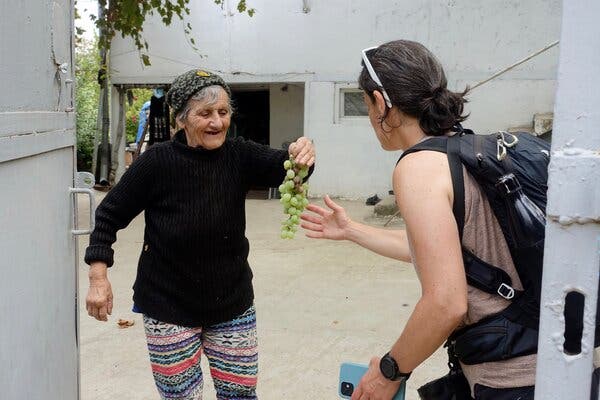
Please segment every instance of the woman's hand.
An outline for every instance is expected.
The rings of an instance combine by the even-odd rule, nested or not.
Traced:
[[[352,221],[346,214],[345,209],[332,201],[329,196],[325,196],[324,201],[330,211],[319,206],[312,204],[307,205],[306,210],[310,211],[315,214],[304,213],[300,216],[303,221],[301,225],[307,231],[306,236],[313,238],[322,239],[343,240],[347,239],[347,232]]]
[[[289,154],[293,157],[297,164],[301,166],[305,166],[309,167],[313,165],[315,161],[315,151],[314,146],[312,140],[307,138],[303,136],[298,139],[294,142],[290,144],[289,149]]]
[[[112,315],[113,299],[112,288],[107,276],[107,265],[102,262],[96,262],[91,264],[89,272],[89,287],[86,299],[86,308],[90,316],[100,321],[107,321],[108,315]]]
[[[399,390],[400,382],[391,381],[385,378],[381,373],[379,366],[380,357],[375,357],[370,360],[369,369],[361,379],[358,386],[353,393],[351,400],[391,400]]]

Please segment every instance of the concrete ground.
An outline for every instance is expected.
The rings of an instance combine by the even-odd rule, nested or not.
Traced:
[[[259,397],[264,400],[284,399],[297,400],[337,399],[339,364],[345,361],[368,363],[371,356],[385,354],[398,336],[420,294],[418,281],[411,265],[380,257],[351,243],[309,239],[300,233],[294,240],[279,240],[280,223],[283,216],[280,203],[276,200],[247,200],[247,233],[251,246],[249,261],[254,273],[259,339]],[[127,229],[119,232],[115,250],[115,266],[108,272],[115,298],[113,314],[107,323],[99,322],[87,316],[84,303],[87,290],[87,267],[82,261],[87,239],[80,240],[80,308],[81,400],[112,400],[117,399],[140,400],[158,399],[148,362],[141,315],[131,312],[132,286],[143,237],[143,216],[138,216]],[[415,388],[448,372],[443,348],[415,371],[408,382],[406,400],[418,400]],[[373,217],[373,207],[365,206],[363,201],[339,201],[353,219],[381,227],[386,220]],[[216,398],[207,372],[205,378],[205,400]],[[116,323],[119,318],[135,320],[135,326],[120,330]],[[80,219],[88,219],[85,203],[80,201]],[[202,360],[204,371],[208,371],[206,360]],[[98,191],[98,203],[104,195]]]

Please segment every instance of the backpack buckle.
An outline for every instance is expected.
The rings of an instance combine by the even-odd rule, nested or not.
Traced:
[[[497,290],[497,293],[502,297],[507,300],[510,300],[514,298],[515,294],[515,290],[510,286],[505,283],[502,283]]]

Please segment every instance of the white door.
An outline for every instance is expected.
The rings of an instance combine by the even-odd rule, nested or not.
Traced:
[[[71,231],[74,219],[73,202],[69,189],[74,186],[75,136],[75,118],[73,110],[72,0],[1,0],[0,5],[0,275],[0,396],[3,400],[46,399],[51,400],[78,400],[78,379],[77,286],[76,245]]]

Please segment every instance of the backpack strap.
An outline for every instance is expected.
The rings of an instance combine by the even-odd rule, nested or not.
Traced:
[[[465,211],[464,179],[463,172],[463,165],[460,158],[460,135],[457,134],[447,139],[447,153],[453,188],[454,195],[453,210],[459,234],[459,238],[462,244],[462,239],[464,227]]]
[[[460,156],[461,146],[460,139],[462,132],[458,132],[455,136],[432,137],[415,145],[403,152],[398,162],[406,155],[423,150],[437,151],[447,154],[454,194],[453,211],[461,243],[464,228],[465,210],[465,204],[463,166]],[[476,257],[468,250],[463,247],[462,251],[466,276],[469,284],[487,293],[498,295],[510,301],[517,293],[512,287],[512,281],[509,275],[503,270],[487,263]]]
[[[462,249],[464,266],[468,284],[481,290],[487,293],[499,295],[508,300],[512,300],[516,295],[520,295],[520,292],[515,290],[512,286],[512,280],[509,275],[505,271],[486,262],[477,257],[464,247]]]
[[[450,170],[453,187],[454,196],[453,211],[456,220],[459,233],[459,238],[462,242],[462,234],[464,226],[464,218],[465,214],[464,203],[465,200],[464,193],[463,165],[460,159],[460,140],[461,132],[460,132],[451,137],[443,136],[430,137],[426,140],[415,145],[403,152],[398,161],[399,163],[402,158],[409,154],[424,150],[437,151],[447,154]]]

